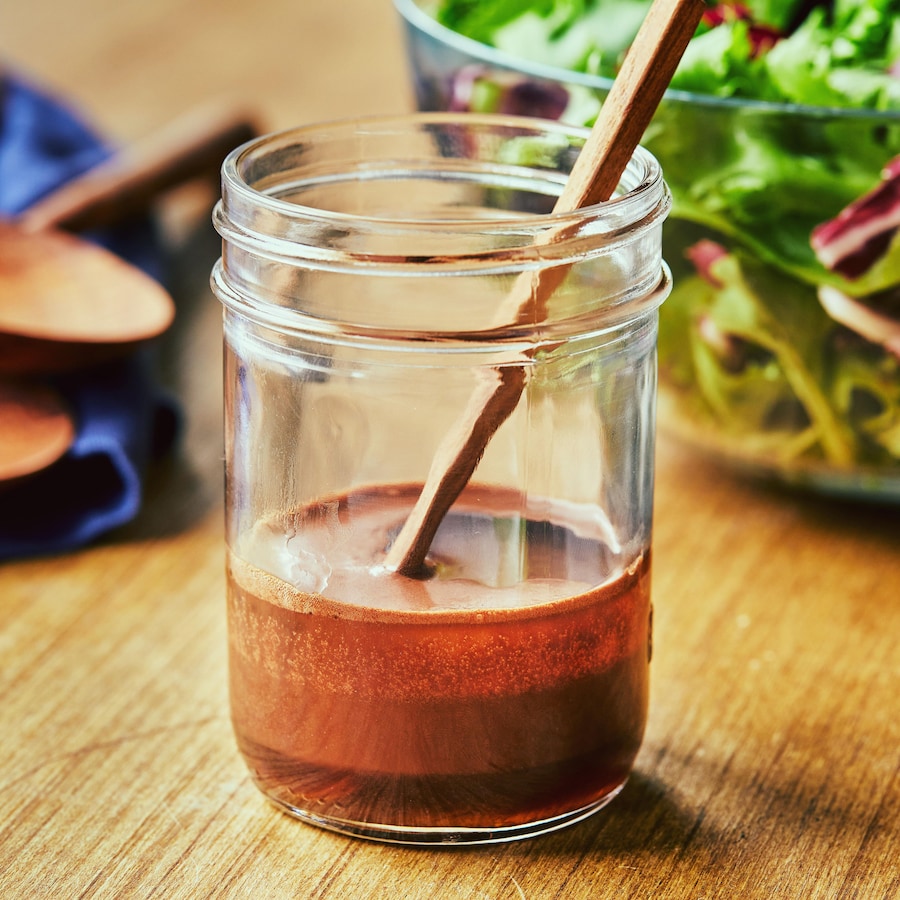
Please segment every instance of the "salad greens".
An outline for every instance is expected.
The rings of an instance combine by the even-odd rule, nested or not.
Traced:
[[[812,4],[805,0],[746,0],[742,2],[711,4],[672,82],[672,88],[699,93],[831,107],[900,108],[900,81],[889,68],[900,59],[900,0],[837,0]],[[613,78],[651,3],[647,0],[444,0],[436,7],[436,19],[453,30],[521,58]]]
[[[893,496],[900,496],[900,34],[900,0],[745,0],[710,4],[671,84],[675,92],[662,104],[642,143],[658,157],[673,195],[673,209],[664,234],[665,254],[675,273],[675,291],[663,307],[660,325],[660,379],[675,398],[683,418],[704,442],[786,472],[822,464],[836,470],[870,469],[888,476]],[[649,7],[651,0],[432,0],[432,14],[446,27],[519,58],[612,79]],[[577,124],[591,125],[605,96],[604,90],[571,83],[554,84],[510,70],[474,63],[459,66],[447,105],[474,110],[553,115]]]

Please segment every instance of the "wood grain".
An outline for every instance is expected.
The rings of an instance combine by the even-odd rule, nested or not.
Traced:
[[[650,723],[636,773],[616,803],[586,823],[535,841],[478,850],[422,851],[367,844],[303,826],[273,809],[252,786],[233,745],[227,710],[221,493],[220,312],[206,285],[217,242],[205,223],[186,237],[175,260],[176,323],[164,338],[163,374],[188,410],[187,432],[177,457],[153,473],[140,521],[81,553],[0,565],[0,898],[313,898],[317,900],[552,900],[769,898],[885,900],[900,895],[900,718],[897,714],[900,683],[900,511],[797,495],[742,480],[662,438],[659,445],[654,555],[655,639]],[[245,4],[180,3],[124,4],[101,0],[67,3],[5,4],[0,46],[4,58],[70,95],[114,135],[135,138],[193,104],[237,87],[258,98],[271,127],[370,111],[398,112],[410,106],[398,29],[388,4],[361,1]]]

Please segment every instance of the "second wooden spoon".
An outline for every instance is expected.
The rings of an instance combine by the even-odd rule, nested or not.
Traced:
[[[96,244],[61,231],[61,227],[96,227],[145,209],[160,192],[200,176],[215,178],[226,152],[256,133],[254,125],[244,113],[218,106],[189,113],[146,141],[64,185],[11,222],[0,222],[0,374],[55,374],[125,354],[138,343],[156,337],[168,328],[174,318],[174,302],[162,287],[136,267]]]
[[[0,222],[0,374],[49,374],[65,371],[87,362],[92,364],[127,351],[137,343],[159,335],[171,324],[174,316],[174,303],[166,291],[142,271],[103,248],[63,232],[50,230],[27,233],[12,224]]]
[[[76,426],[71,414],[61,396],[50,387],[0,379],[0,485],[7,484],[40,471],[58,460],[70,447],[75,435]]]

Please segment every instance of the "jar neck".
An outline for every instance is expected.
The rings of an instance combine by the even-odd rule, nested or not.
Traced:
[[[274,321],[287,315],[349,323],[365,328],[437,332],[456,335],[527,331],[591,317],[622,316],[659,303],[665,283],[660,250],[661,225],[671,202],[656,160],[641,148],[634,154],[613,200],[564,215],[551,212],[587,134],[586,130],[527,118],[446,114],[421,115],[353,121],[301,128],[261,138],[231,153],[223,165],[223,195],[213,218],[223,240],[220,295],[227,305],[236,297],[257,315]],[[518,280],[542,279],[547,271],[558,285],[553,302],[509,310],[509,295]],[[444,277],[471,280],[471,303],[447,310]],[[419,299],[398,316],[391,297],[398,285],[412,279]],[[310,283],[331,294],[329,311],[314,301]],[[460,306],[460,291],[453,286],[454,304]]]

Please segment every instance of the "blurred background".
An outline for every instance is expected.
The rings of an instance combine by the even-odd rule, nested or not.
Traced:
[[[390,0],[258,0],[254,3],[202,0],[155,0],[151,3],[134,0],[37,0],[4,4],[0,17],[0,65],[15,69],[70,97],[101,129],[116,140],[131,141],[193,105],[221,97],[247,101],[272,129],[344,115],[405,110],[410,104],[398,23]]]

